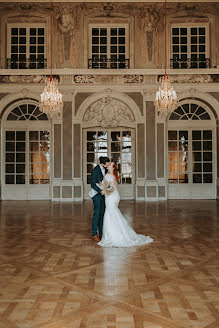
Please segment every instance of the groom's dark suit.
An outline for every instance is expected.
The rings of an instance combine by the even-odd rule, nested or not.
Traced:
[[[99,231],[99,235],[102,235],[103,221],[104,214],[105,210],[105,197],[101,195],[101,189],[95,184],[101,182],[103,179],[103,175],[101,169],[99,165],[98,165],[92,170],[91,177],[91,187],[98,192],[93,198],[94,210],[92,225],[92,236],[98,235],[97,234],[97,226]]]

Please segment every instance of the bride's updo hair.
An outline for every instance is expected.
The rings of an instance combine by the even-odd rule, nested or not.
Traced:
[[[113,174],[117,183],[119,180],[119,172],[116,164],[113,160],[112,164],[114,171],[113,169]]]

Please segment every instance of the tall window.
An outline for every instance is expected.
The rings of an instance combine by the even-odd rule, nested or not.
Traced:
[[[128,25],[97,25],[89,27],[89,54],[88,67],[98,69],[120,69],[129,68],[129,40]]]
[[[120,184],[133,184],[133,173],[132,169],[133,155],[133,135],[131,129],[118,129],[116,130],[107,130],[103,131],[99,130],[93,131],[87,131],[86,137],[87,141],[86,143],[87,169],[87,184],[90,184],[91,180],[91,174],[93,167],[99,163],[99,156],[107,156],[113,160],[117,163],[120,175]]]
[[[19,26],[13,24],[13,25],[8,26],[8,51],[7,68],[16,69],[39,69],[46,68],[46,52],[45,45],[46,47],[45,34],[45,28],[43,25]]]
[[[187,103],[179,106],[170,116],[169,121],[175,121],[174,127],[168,131],[168,181],[172,184],[186,183],[195,184],[200,183],[205,184],[213,182],[213,130],[205,127],[211,119],[204,107],[194,103]],[[177,121],[184,123],[184,127],[177,129]],[[188,127],[188,123],[191,123],[193,120],[193,124]],[[207,122],[203,125],[204,121]]]
[[[50,178],[50,134],[48,130],[42,130],[41,127],[44,121],[49,121],[45,113],[40,112],[39,107],[34,104],[22,104],[13,109],[7,116],[7,121],[21,121],[20,129],[17,123],[17,130],[10,128],[5,131],[5,184],[49,184]],[[29,128],[24,129],[24,124],[29,120]],[[37,121],[39,122],[38,127],[33,123]]]
[[[193,26],[189,27],[183,26],[172,26],[171,33],[172,46],[171,53],[172,51],[171,62],[171,68],[208,68],[210,64],[210,61],[208,57],[208,26]]]

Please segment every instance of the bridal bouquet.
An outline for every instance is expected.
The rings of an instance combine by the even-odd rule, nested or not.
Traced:
[[[114,182],[110,182],[104,179],[101,183],[98,184],[99,188],[102,190],[101,193],[103,195],[107,196],[111,194],[116,190],[116,186]]]

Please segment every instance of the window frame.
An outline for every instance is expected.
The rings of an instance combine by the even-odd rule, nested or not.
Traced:
[[[125,33],[126,42],[125,43],[125,59],[128,59],[129,61],[129,68],[130,66],[130,25],[128,22],[120,23],[112,23],[114,22],[108,23],[104,22],[100,23],[101,22],[93,23],[90,22],[88,25],[88,54],[87,63],[89,59],[92,59],[92,28],[106,28],[108,32],[109,30],[110,32],[110,28],[125,28],[126,32]],[[111,47],[110,38],[110,33],[108,34],[107,32],[107,59],[110,59],[111,52],[110,51],[110,45]],[[100,69],[102,68],[97,68]]]
[[[170,65],[170,61],[173,57],[173,52],[172,47],[173,49],[172,36],[172,29],[175,28],[187,28],[187,31],[191,29],[192,27],[194,28],[205,27],[206,29],[206,44],[205,42],[206,50],[206,58],[210,58],[210,68],[212,64],[212,62],[210,54],[211,45],[210,42],[210,22],[202,22],[199,20],[200,21],[188,22],[181,23],[179,22],[171,22],[169,26],[170,26],[169,31],[169,38],[170,42],[169,51],[169,63]],[[187,34],[188,40],[187,46],[189,50],[188,52],[187,50],[187,58],[191,59],[191,34]],[[196,68],[199,69],[201,68]]]
[[[7,52],[6,59],[10,59],[11,57],[11,29],[14,28],[26,28],[27,32],[26,36],[28,41],[26,44],[27,49],[26,50],[26,59],[29,60],[30,58],[30,28],[44,28],[44,59],[48,60],[47,59],[49,58],[48,53],[48,43],[47,41],[48,37],[47,33],[48,33],[46,26],[46,23],[41,23],[35,22],[29,23],[21,23],[17,22],[19,23],[8,23],[7,26]],[[45,69],[47,67],[45,67],[41,69]],[[47,65],[48,67],[48,63],[47,61]],[[18,67],[16,70],[19,69]],[[40,68],[35,68],[38,69]]]

